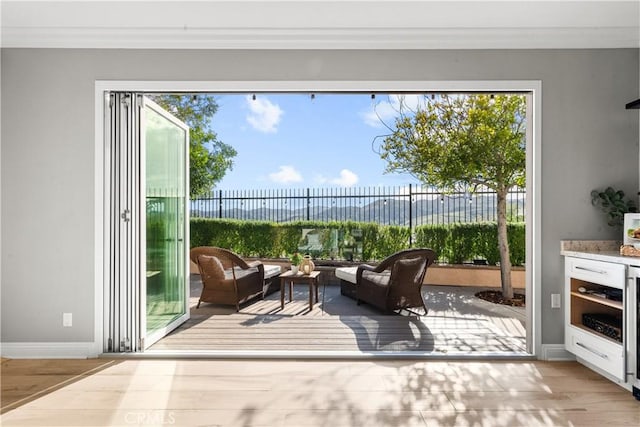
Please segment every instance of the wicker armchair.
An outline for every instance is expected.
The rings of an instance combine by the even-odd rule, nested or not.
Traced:
[[[261,261],[255,261],[248,263],[236,254],[226,249],[214,247],[197,247],[190,250],[190,258],[198,266],[201,276],[203,287],[197,306],[198,309],[201,302],[235,305],[238,312],[240,304],[260,295],[263,295],[264,273],[264,267]]]
[[[428,310],[421,294],[421,289],[426,270],[433,262],[436,254],[430,249],[408,249],[396,253],[383,260],[377,267],[365,264],[358,266],[356,273],[356,298],[358,305],[362,302],[368,303],[388,312],[403,309],[418,307],[424,308],[426,314]]]

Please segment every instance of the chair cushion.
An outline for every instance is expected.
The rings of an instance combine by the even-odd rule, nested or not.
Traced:
[[[232,269],[225,269],[224,272],[225,278],[228,280],[232,280],[235,274],[236,279],[238,280],[247,276],[259,273],[257,267],[251,267],[247,269],[244,269],[240,267],[235,267],[232,272]]]
[[[426,262],[426,258],[415,258],[411,259],[401,259],[396,261],[393,266],[391,276],[394,283],[400,282],[401,283],[416,283],[420,281],[420,278],[425,268]]]
[[[225,272],[223,266],[221,262],[217,257],[213,256],[203,255],[198,256],[198,264],[202,278],[202,282],[217,281],[221,281],[225,280]]]
[[[379,273],[373,272],[364,269],[362,276],[363,279],[371,283],[381,286],[386,286],[389,284],[390,274],[390,270],[385,270]]]
[[[355,284],[356,282],[357,267],[340,267],[335,269],[335,276],[340,279]]]
[[[264,267],[264,278],[267,279],[277,276],[281,273],[281,269],[282,269],[280,265],[271,265],[265,264]]]

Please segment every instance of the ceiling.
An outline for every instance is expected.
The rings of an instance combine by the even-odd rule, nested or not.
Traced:
[[[180,1],[158,0],[125,1],[77,0],[67,1],[1,0],[1,47],[95,48],[310,49],[447,49],[538,48],[640,48],[640,0],[626,1],[572,1],[546,0],[530,1],[519,0],[505,1],[411,0],[407,1],[369,0],[324,1],[314,0],[210,0]]]

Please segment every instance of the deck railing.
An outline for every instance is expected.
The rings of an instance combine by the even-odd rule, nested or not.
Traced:
[[[191,201],[191,217],[224,218],[246,220],[261,220],[275,222],[287,222],[303,220],[312,221],[345,221],[374,222],[385,225],[407,226],[411,229],[419,225],[490,221],[496,221],[496,194],[492,191],[484,191],[447,193],[418,185],[412,184],[401,187],[314,188],[245,190],[217,190],[208,195]],[[523,189],[515,189],[508,194],[508,218],[513,221],[524,221],[526,193]]]

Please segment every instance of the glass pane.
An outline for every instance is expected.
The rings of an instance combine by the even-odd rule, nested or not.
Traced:
[[[146,108],[146,207],[147,299],[147,335],[165,327],[175,319],[185,314],[185,289],[186,285],[184,252],[185,208],[185,131],[152,109]]]

